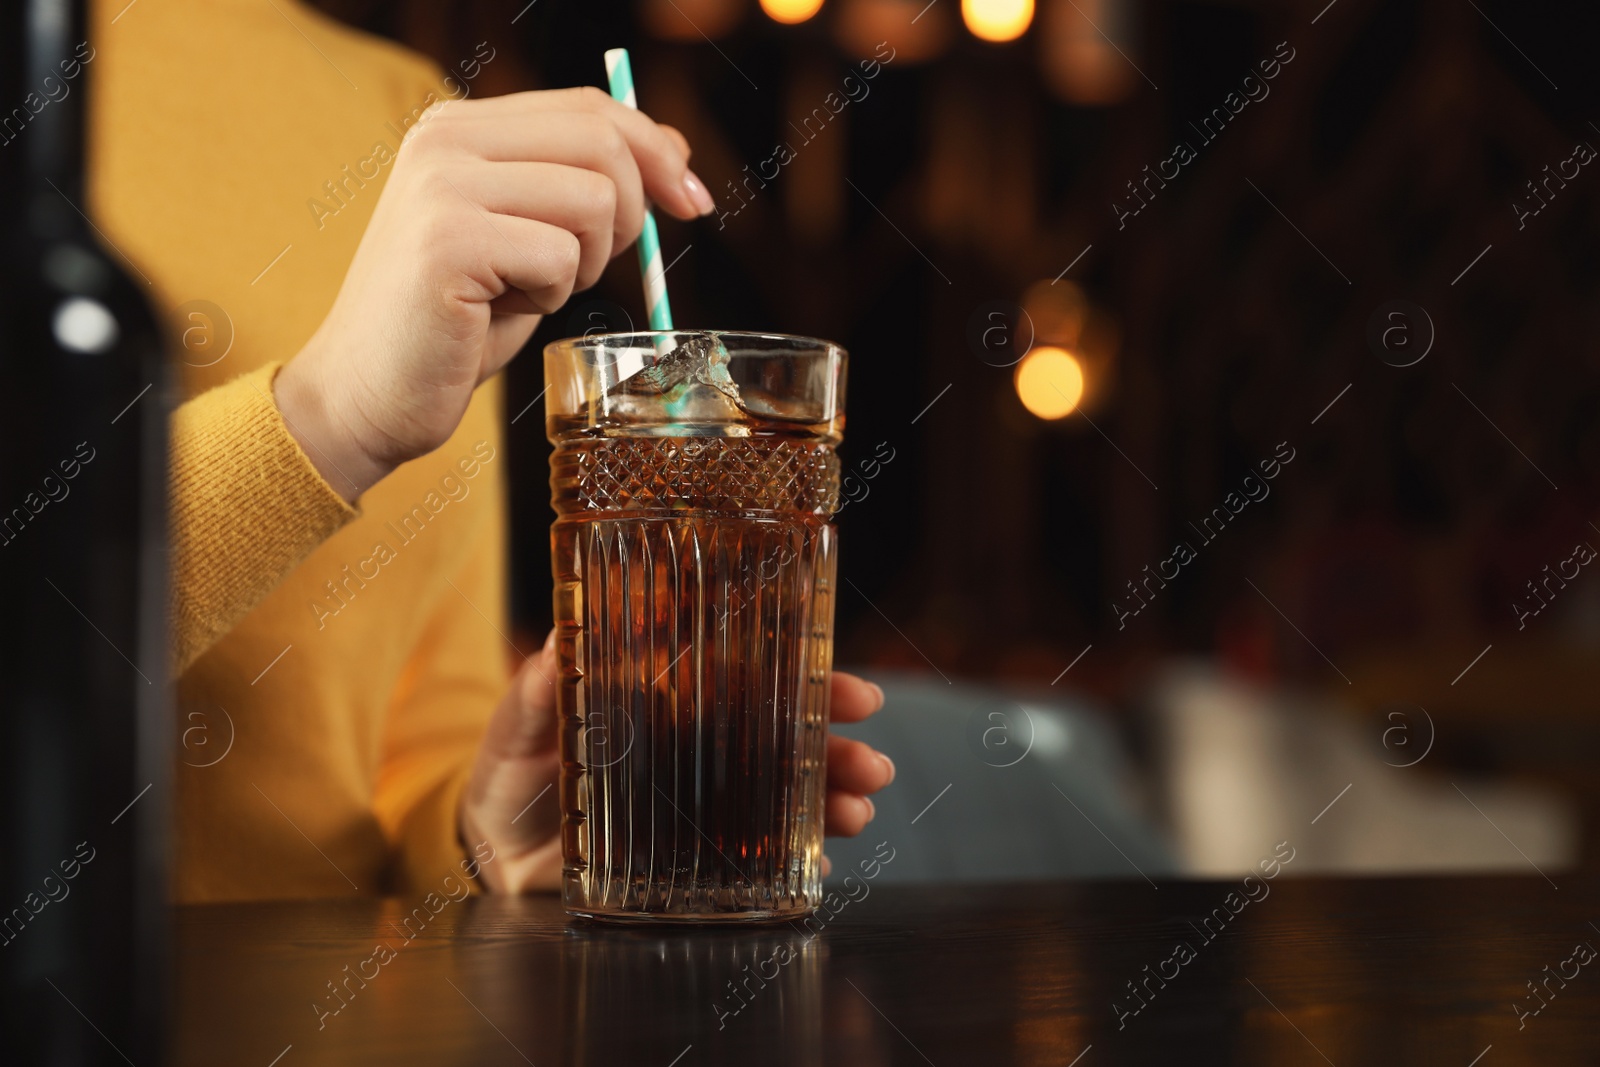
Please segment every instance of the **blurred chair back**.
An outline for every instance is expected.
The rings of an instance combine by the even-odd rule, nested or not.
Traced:
[[[876,883],[950,883],[1081,878],[1152,879],[1175,872],[1175,861],[1152,824],[1137,812],[1128,785],[1128,764],[1118,740],[1101,714],[1064,693],[1051,699],[1014,698],[1003,690],[869,671],[886,693],[886,707],[866,722],[837,728],[838,733],[863,740],[889,754],[896,764],[896,780],[874,799],[877,815],[860,839],[827,839],[833,884],[875,856],[881,842],[893,849],[893,861],[881,867]]]

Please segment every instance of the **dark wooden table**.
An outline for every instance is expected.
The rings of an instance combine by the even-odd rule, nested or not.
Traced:
[[[794,928],[628,929],[569,924],[554,897],[445,901],[367,901],[197,906],[179,909],[176,1063],[300,1067],[307,1064],[607,1064],[690,1067],[699,1064],[1029,1064],[1092,1067],[1111,1063],[1409,1065],[1595,1064],[1600,1061],[1600,962],[1578,962],[1576,945],[1600,946],[1600,883],[1558,874],[1559,890],[1541,878],[1293,879],[1285,875],[1239,906],[1241,882],[1086,883],[928,889],[878,888],[839,909],[818,936]]]

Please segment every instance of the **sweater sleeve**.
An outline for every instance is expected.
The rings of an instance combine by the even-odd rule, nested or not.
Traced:
[[[171,545],[170,637],[173,674],[178,676],[270,592],[319,545],[359,513],[322,478],[289,431],[273,399],[273,382],[281,364],[271,363],[182,403],[172,417],[169,462]]]
[[[474,758],[493,712],[510,684],[513,649],[505,635],[509,630],[506,588],[505,485],[497,476],[487,514],[462,545],[461,565],[445,576],[447,581],[398,683],[386,720],[372,808],[394,854],[392,890],[399,892],[439,891],[445,876],[461,877],[461,862],[471,854],[486,862],[493,856],[480,842],[461,842],[458,831],[458,809]]]

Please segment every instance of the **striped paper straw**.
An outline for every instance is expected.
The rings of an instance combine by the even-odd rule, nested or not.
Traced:
[[[663,263],[657,226],[652,212],[647,207],[641,234],[638,240],[638,253],[644,284],[650,327],[656,331],[673,330],[672,316],[665,283]],[[606,50],[604,57],[610,92],[613,98],[628,107],[638,109],[628,50],[622,47]]]

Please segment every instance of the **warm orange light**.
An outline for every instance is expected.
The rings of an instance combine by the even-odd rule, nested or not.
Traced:
[[[1086,106],[1107,106],[1127,98],[1141,81],[1133,57],[1140,53],[1137,14],[1126,0],[1074,0],[1069,4],[1053,4],[1041,10],[1039,31],[1042,73],[1047,84],[1070,103]]]
[[[717,39],[730,32],[745,12],[745,4],[740,0],[639,0],[639,13],[642,24],[655,36],[666,40],[700,42]]]
[[[992,42],[1004,42],[1014,40],[1027,30],[1033,19],[1035,5],[1033,0],[962,0],[961,8],[964,21],[970,32],[978,38]]]
[[[948,10],[938,5],[930,7],[927,0],[839,0],[832,23],[835,37],[846,54],[857,60],[891,61],[896,69],[929,61],[943,53],[951,43],[953,22]]]
[[[1085,382],[1082,368],[1077,358],[1063,349],[1051,346],[1040,346],[1031,350],[1015,370],[1015,385],[1020,400],[1030,413],[1044,420],[1061,419],[1075,410],[1083,394]]]
[[[764,12],[775,21],[785,24],[797,24],[812,18],[820,9],[824,0],[761,0],[761,6]]]

